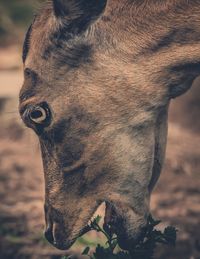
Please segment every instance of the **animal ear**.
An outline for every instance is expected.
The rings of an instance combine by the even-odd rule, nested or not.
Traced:
[[[174,99],[174,98],[178,97],[183,94],[187,92],[192,86],[193,79],[192,81],[191,79],[191,82],[189,84],[185,83],[186,84],[176,86],[170,89],[170,97]]]
[[[107,0],[53,0],[53,5],[55,16],[58,18],[62,18],[64,21],[65,25],[73,25],[73,27],[79,27],[81,26],[82,28],[87,26],[93,21],[97,19],[103,12],[106,6]]]

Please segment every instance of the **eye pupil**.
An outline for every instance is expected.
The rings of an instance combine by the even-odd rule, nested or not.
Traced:
[[[31,116],[32,119],[38,119],[42,117],[43,115],[43,113],[39,110],[34,110],[36,111],[32,111]]]
[[[33,108],[29,115],[30,120],[35,123],[39,124],[43,123],[47,120],[48,114],[47,110],[42,107],[36,107],[34,108]]]

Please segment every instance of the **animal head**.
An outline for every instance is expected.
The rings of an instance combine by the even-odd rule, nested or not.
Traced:
[[[149,211],[150,195],[161,171],[165,152],[167,129],[167,113],[170,99],[182,94],[189,88],[200,69],[200,29],[199,22],[200,6],[197,1],[173,1],[87,0],[56,0],[48,2],[37,16],[29,29],[25,40],[23,53],[24,71],[24,82],[20,95],[20,113],[25,124],[37,133],[40,143],[44,168],[45,188],[46,238],[59,249],[68,249],[81,233],[100,204],[106,202],[106,221],[111,223],[114,217],[114,223],[120,244],[125,249],[137,240],[146,224]]]

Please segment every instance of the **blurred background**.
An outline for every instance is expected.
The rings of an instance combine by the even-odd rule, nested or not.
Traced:
[[[34,14],[38,9],[43,1],[25,0],[0,0],[0,202],[0,258],[5,259],[9,258],[18,259],[59,259],[64,253],[52,248],[43,237],[44,220],[43,209],[43,175],[38,140],[31,131],[23,126],[18,116],[18,95],[23,79],[22,74],[21,51],[24,34]],[[172,102],[170,109],[169,120],[170,120],[166,162],[162,175],[152,197],[151,207],[154,217],[163,221],[162,226],[173,225],[178,229],[178,240],[176,248],[158,248],[156,258],[169,259],[200,259],[200,253],[200,137],[200,81],[198,78],[188,93]],[[94,233],[78,240],[72,250],[76,252],[86,245],[94,245],[102,240]]]

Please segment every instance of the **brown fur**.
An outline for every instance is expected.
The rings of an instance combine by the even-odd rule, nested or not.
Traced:
[[[57,247],[63,249],[70,247],[100,204],[106,200],[108,212],[111,208],[112,213],[107,212],[106,221],[112,220],[108,215],[114,214],[116,219],[115,225],[121,226],[116,231],[122,248],[127,248],[137,239],[145,226],[149,210],[149,201],[151,192],[160,174],[164,159],[167,133],[167,116],[170,99],[183,93],[191,87],[193,81],[200,72],[200,1],[174,0],[108,0],[106,7],[98,2],[97,6],[92,6],[93,0],[87,1],[87,6],[80,0],[54,0],[55,11],[50,1],[37,16],[27,37],[24,57],[25,79],[20,96],[20,111],[25,122],[29,127],[36,128],[28,123],[25,114],[29,106],[33,107],[45,101],[52,113],[51,124],[38,132],[40,141],[44,166],[46,192],[45,199],[47,229],[46,238]],[[64,6],[59,14],[60,6]]]

